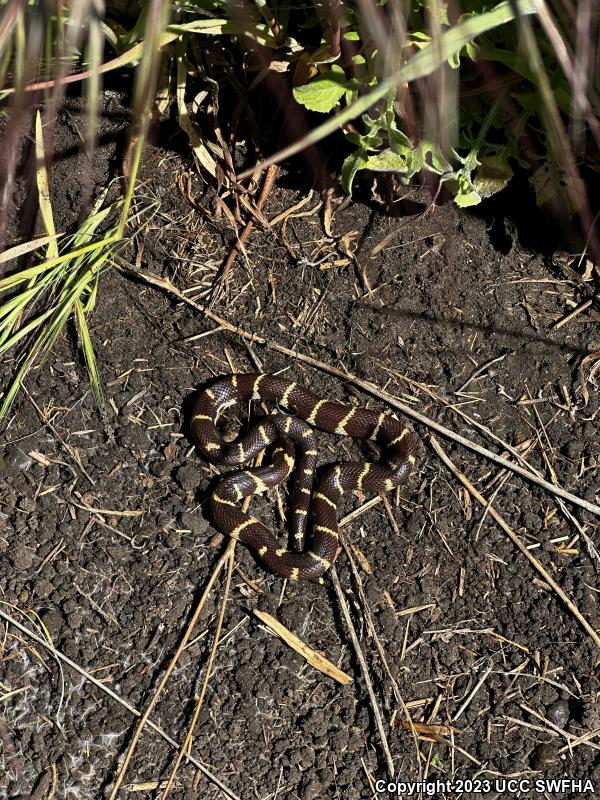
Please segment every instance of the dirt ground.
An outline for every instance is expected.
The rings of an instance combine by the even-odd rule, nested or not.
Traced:
[[[391,759],[397,780],[489,780],[489,792],[468,789],[462,797],[588,797],[572,788],[510,793],[499,779],[586,779],[600,792],[600,650],[556,592],[439,458],[426,425],[407,419],[420,441],[414,473],[400,493],[367,508],[344,527],[356,571],[344,551],[335,564],[368,679],[333,585],[290,584],[265,572],[244,547],[238,544],[219,643],[191,748],[192,756],[223,784],[221,788],[185,758],[176,775],[171,798],[387,798],[375,781],[388,779]],[[106,397],[104,409],[97,408],[72,331],[58,342],[54,356],[32,374],[3,434],[0,465],[0,609],[53,646],[126,703],[110,696],[25,633],[0,618],[0,798],[108,798],[137,724],[134,710],[147,708],[227,544],[205,514],[208,484],[217,472],[196,453],[185,436],[185,421],[194,393],[214,375],[258,369],[280,373],[328,397],[386,407],[354,385],[264,345],[250,343],[168,294],[109,269],[103,276],[91,327]],[[399,218],[384,214],[370,203],[353,203],[337,210],[328,236],[319,196],[284,170],[263,212],[269,220],[297,205],[285,221],[254,230],[213,312],[237,327],[375,384],[413,409],[480,445],[510,457],[510,445],[543,477],[591,503],[600,503],[600,404],[590,354],[600,351],[599,315],[593,307],[557,326],[586,296],[555,258],[527,248],[506,201],[467,214],[448,204]],[[592,627],[600,630],[598,518],[438,434],[440,447],[511,528]],[[195,174],[180,138],[146,152],[142,195],[162,204],[126,257],[135,268],[169,280],[190,299],[201,303],[236,239],[211,202],[211,193]],[[222,571],[150,719],[177,742],[183,742],[201,689],[226,586]],[[77,217],[82,172],[76,145],[77,108],[59,118],[53,185],[58,228],[65,229]],[[120,797],[156,798],[173,765],[177,750],[146,726],[124,777]],[[118,173],[124,118],[117,106],[105,120],[92,178],[98,187]],[[264,610],[351,678],[344,686],[313,667],[255,616]],[[379,457],[366,443],[321,434],[320,463]],[[252,506],[283,533],[277,492]],[[246,423],[248,409],[234,408],[228,421]],[[9,353],[2,364],[3,384],[15,366]],[[18,185],[17,205],[28,195],[25,176]],[[364,496],[346,504],[344,514],[366,502]],[[417,727],[414,734],[403,725],[407,711]],[[435,796],[457,798],[459,791],[443,790]]]

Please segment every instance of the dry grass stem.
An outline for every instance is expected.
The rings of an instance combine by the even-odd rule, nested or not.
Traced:
[[[600,650],[600,637],[596,631],[585,618],[556,582],[532,554],[517,535],[493,508],[489,507],[488,512],[504,531],[515,545],[529,561],[535,569],[558,596],[568,609],[591,637],[596,645]],[[429,439],[435,451],[443,462],[483,507],[487,507],[488,503],[485,499],[465,476],[458,469],[445,453],[433,435]]]
[[[330,661],[315,651],[290,631],[271,615],[257,609],[253,610],[254,615],[264,623],[272,632],[276,634],[291,647],[294,651],[298,653],[312,666],[324,674],[327,675],[342,685],[346,685],[352,682],[352,677],[338,668]]]
[[[367,691],[370,699],[371,707],[381,742],[387,766],[389,776],[394,777],[395,769],[388,742],[383,718],[376,699],[367,663],[361,648],[340,583],[335,566],[331,566],[330,573],[333,585],[335,589],[340,609],[350,635],[356,657],[359,663]]]

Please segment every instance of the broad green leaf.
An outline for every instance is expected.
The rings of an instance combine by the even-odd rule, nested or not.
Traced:
[[[507,160],[503,159],[499,156],[480,156],[480,163],[475,172],[473,183],[475,189],[481,198],[486,198],[500,191],[505,188],[513,176],[513,171]]]
[[[357,132],[352,132],[346,135],[346,140],[354,144],[362,150],[366,151],[371,150],[378,150],[383,144],[383,139],[380,135],[361,134]]]
[[[443,175],[452,171],[452,167],[450,163],[444,156],[439,146],[434,142],[430,140],[423,140],[420,145],[420,151],[422,156],[423,166],[427,166],[432,171],[439,175]]]
[[[481,201],[481,197],[475,189],[472,182],[471,175],[471,170],[467,167],[463,167],[460,171],[452,174],[443,179],[445,184],[454,195],[454,201],[456,205],[463,208],[479,204]]]
[[[333,109],[349,88],[348,82],[342,69],[334,65],[331,69],[319,75],[309,83],[293,88],[293,95],[297,102],[309,110],[322,113],[327,113]]]
[[[454,201],[458,207],[464,208],[479,204],[481,201],[481,197],[476,191],[472,190],[466,191],[461,191],[455,196]]]
[[[404,155],[395,152],[388,148],[374,155],[369,156],[365,168],[373,171],[382,172],[393,172],[404,173],[408,172],[407,159]]]

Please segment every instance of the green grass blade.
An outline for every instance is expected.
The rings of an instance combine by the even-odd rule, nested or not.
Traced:
[[[81,302],[78,298],[75,303],[75,307],[77,327],[89,376],[93,391],[99,404],[103,403],[103,395],[97,365],[95,354],[91,339],[84,309]]]
[[[53,314],[54,308],[51,307],[40,315],[31,320],[21,327],[7,339],[4,335],[10,333],[11,327],[10,322],[16,323],[22,313],[22,308],[17,312],[13,312],[3,325],[3,337],[4,341],[0,344],[0,355],[12,348],[21,340],[38,328],[46,320]]]
[[[132,115],[134,121],[129,140],[129,146],[132,154],[126,191],[117,228],[117,232],[121,237],[124,233],[133,199],[135,187],[150,118],[150,111],[156,90],[160,60],[158,55],[170,8],[168,3],[158,0],[152,0],[148,5],[148,12],[143,53],[139,67],[136,71]]]
[[[25,308],[29,302],[33,299],[38,292],[42,291],[44,287],[42,284],[33,286],[11,298],[0,307],[0,320],[5,317],[16,309]]]
[[[110,245],[114,244],[120,241],[119,237],[113,234],[111,234],[104,239],[62,254],[54,258],[49,259],[40,264],[6,277],[0,280],[0,293],[16,286],[48,270],[57,265],[66,263],[74,258],[97,250],[101,250],[105,248],[110,249]]]
[[[0,407],[0,423],[4,420],[23,384],[24,379],[40,355],[49,352],[68,319],[70,309],[63,309],[57,310],[53,309],[47,313],[54,311],[54,317],[47,326],[42,329],[38,334],[32,345],[25,355],[17,371],[8,388],[2,397],[2,403]]]

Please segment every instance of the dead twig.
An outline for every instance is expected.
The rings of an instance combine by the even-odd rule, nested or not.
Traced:
[[[518,536],[508,525],[503,518],[493,507],[489,506],[486,500],[443,451],[436,438],[432,435],[430,439],[433,448],[442,461],[475,498],[481,504],[504,531],[515,545],[544,579],[590,636],[600,650],[600,636],[552,577],[531,553]]]
[[[588,299],[579,305],[575,308],[568,314],[562,318],[549,327],[555,330],[559,329],[573,320],[573,319],[592,305],[592,299]]]
[[[209,305],[213,305],[220,297],[232,266],[238,253],[241,251],[251,232],[254,226],[254,219],[249,219],[242,232],[231,251],[224,265],[220,275],[216,279],[209,297]],[[278,167],[273,165],[267,170],[261,191],[256,204],[256,209],[259,214],[267,201],[278,171]]]
[[[386,735],[383,718],[376,699],[367,664],[354,628],[346,600],[340,584],[336,569],[333,565],[329,571],[336,593],[340,609],[350,635],[353,645],[355,654],[359,663],[369,697],[376,725],[380,738],[387,766],[389,776],[393,777],[395,773],[394,765]]]

